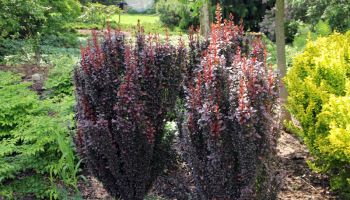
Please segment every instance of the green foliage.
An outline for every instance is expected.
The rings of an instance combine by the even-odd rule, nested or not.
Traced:
[[[165,34],[166,26],[160,22],[159,15],[134,14],[124,13],[120,15],[120,22],[119,24],[119,14],[110,16],[110,24],[111,28],[116,29],[116,28],[126,32],[129,32],[134,35],[137,29],[137,24],[140,19],[140,23],[144,28],[145,33]],[[76,29],[98,29],[100,30],[106,27],[101,23],[89,23],[77,22],[75,23],[71,23],[69,27]],[[184,31],[178,27],[170,27],[169,26],[170,30],[168,30],[171,34],[175,34],[180,35],[184,34]]]
[[[106,5],[110,5],[114,4],[114,5],[122,1],[120,0],[81,0],[79,1],[83,4],[86,4],[90,3],[95,2]]]
[[[0,197],[2,197],[6,199],[17,199],[22,198],[27,195],[30,196],[34,197],[38,199],[44,199],[44,198],[49,196],[47,191],[51,190],[50,189],[49,186],[47,182],[43,176],[36,174],[38,175],[28,176],[23,176],[25,177],[17,176],[21,178],[14,180],[9,184],[1,184],[0,187]],[[35,194],[34,196],[31,194]]]
[[[276,9],[269,9],[271,10],[267,10],[261,22],[259,22],[259,26],[260,30],[258,31],[265,33],[271,40],[275,40],[275,17]],[[293,40],[298,28],[300,22],[290,17],[289,13],[289,9],[287,6],[285,9],[284,25],[285,29],[285,35],[286,43],[291,43]]]
[[[40,51],[39,38],[38,37],[34,38],[29,38],[25,40],[4,40],[8,42],[8,45],[15,44],[15,46],[11,47],[7,52],[5,49],[3,59],[1,60],[0,61],[7,65],[11,65],[14,66],[22,64],[33,65],[37,65],[44,64],[44,57],[46,56],[40,56]]]
[[[255,31],[255,32],[259,31],[259,22],[261,22],[263,17],[266,13],[267,11],[272,9],[273,8],[275,4],[275,0],[252,0],[248,1],[244,0],[234,0],[236,1],[228,0],[220,0],[220,2],[223,8],[223,16],[224,18],[228,18],[229,14],[233,12],[235,23],[239,23],[242,18],[243,22],[246,29],[251,31]],[[212,5],[214,5],[218,2],[216,0],[212,0]],[[213,8],[213,13],[215,9]]]
[[[343,35],[336,33],[328,37],[318,38],[315,42],[309,41],[306,46],[304,52],[296,56],[285,80],[289,94],[288,101],[288,109],[300,123],[302,130],[298,131],[304,140],[316,160],[309,166],[318,171],[327,173],[331,176],[332,188],[339,190],[348,195],[350,191],[349,177],[350,179],[350,171],[348,167],[350,163],[350,156],[348,147],[350,146],[349,134],[350,120],[349,113],[350,109],[349,105],[350,89],[349,85],[350,79],[350,32]]]
[[[74,97],[67,96],[61,99],[39,100],[38,95],[34,92],[29,90],[30,83],[25,83],[21,82],[20,76],[7,72],[0,72],[0,94],[1,98],[0,107],[0,195],[8,198],[21,199],[25,197],[34,195],[37,198],[49,197],[58,180],[62,180],[65,185],[76,187],[77,161],[73,154],[72,141],[68,129],[73,127],[73,107]],[[52,179],[46,177],[51,173]]]
[[[118,6],[112,5],[107,6],[99,3],[88,3],[87,5],[83,7],[83,13],[79,18],[80,21],[85,23],[96,24],[103,24],[103,26],[105,25],[107,20],[113,15],[118,14],[122,12]]]
[[[179,1],[175,0],[160,0],[157,4],[157,11],[160,15],[160,18],[161,22],[168,26],[178,26],[181,20],[181,16],[180,14],[182,5]]]
[[[21,36],[24,37],[31,35],[35,35],[35,33],[41,30],[45,26],[47,18],[44,13],[50,9],[42,4],[37,0],[30,1],[24,0],[2,0],[0,3],[0,37],[10,37],[8,36],[17,37]]]
[[[33,0],[29,1],[25,0],[2,0],[0,3],[0,37],[18,37],[23,38],[36,35],[37,32],[47,32],[51,33],[61,29],[64,27],[65,23],[72,21],[79,15],[80,9],[80,4],[78,1],[74,0],[48,1],[50,0]]]
[[[322,161],[328,164],[312,165],[316,170],[333,172],[333,177],[331,183],[332,189],[340,189],[350,197],[350,171],[347,166],[349,165],[350,161],[350,95],[340,96],[342,97],[332,96],[329,101],[323,108],[322,112],[318,116],[318,122],[316,125],[316,130],[320,133],[328,132],[327,136],[323,134],[317,137],[316,144],[322,156]],[[350,86],[348,90],[350,93]]]
[[[73,95],[73,83],[72,79],[73,75],[73,68],[75,64],[76,64],[78,60],[78,56],[77,56],[73,54],[67,54],[58,53],[50,55],[50,59],[52,66],[53,64],[53,69],[50,70],[48,79],[45,83],[45,89],[47,89],[50,95],[50,96],[65,95]]]
[[[320,20],[317,24],[314,29],[316,30],[312,31],[312,26],[299,21],[300,22],[296,22],[296,23],[298,27],[298,31],[293,36],[293,42],[290,44],[286,45],[286,49],[287,63],[289,65],[291,65],[293,57],[294,57],[298,54],[303,51],[306,46],[308,41],[314,41],[319,37],[324,37],[330,35],[332,32],[330,27],[327,21],[324,21]]]
[[[58,33],[55,35],[47,35],[43,37],[39,38],[15,39],[6,39],[0,38],[0,64],[13,65],[24,64],[28,65],[35,64],[43,65],[41,64],[47,64],[50,62],[47,53],[46,49],[53,49],[64,46],[65,48],[63,52],[66,52],[68,48],[67,47],[77,47],[78,41],[75,33]],[[35,58],[35,52],[37,52],[40,58],[38,64]],[[62,54],[62,51],[57,53]]]
[[[56,47],[78,47],[79,45],[76,34],[74,31],[68,32],[70,31],[63,31],[61,32],[57,32],[53,34],[47,34],[42,37],[40,43],[42,45],[48,45]]]
[[[297,34],[296,32],[292,45],[293,43],[293,47],[300,51],[304,49],[307,43],[308,39],[312,39],[313,40],[317,38],[316,34],[311,32],[311,28],[308,24],[302,23],[300,23],[298,27],[298,29]]]
[[[315,31],[318,36],[327,36],[331,34],[332,33],[332,29],[331,28],[328,21],[319,20],[319,21],[315,26]]]
[[[299,22],[294,20],[289,20],[291,21],[286,21],[284,25],[285,29],[285,37],[286,43],[289,43],[293,42],[295,34],[297,33],[299,25]]]
[[[290,16],[294,19],[303,21],[303,22],[312,24],[314,27],[319,21],[321,19],[325,21],[329,21],[330,27],[331,25],[332,30],[336,30],[341,32],[345,32],[346,30],[350,29],[350,0],[327,0],[329,1],[321,0],[293,0],[289,1],[286,1]]]
[[[4,39],[0,37],[0,64],[4,64],[4,59],[6,55],[11,55],[16,54],[19,50],[24,45],[25,41],[26,40],[20,40]]]
[[[29,1],[25,0],[2,0],[0,3],[0,63],[4,63],[5,56],[9,56],[9,64],[28,62],[38,64],[40,55],[40,45],[49,43],[50,45],[57,46],[77,46],[76,34],[75,34],[74,30],[67,28],[67,24],[75,20],[78,16],[80,12],[80,3],[76,0],[63,0],[59,1],[39,0],[33,0]],[[12,56],[18,54],[20,56]],[[35,55],[36,59],[32,59]]]
[[[169,27],[173,27],[178,26],[182,29],[188,29],[190,25],[197,25],[199,24],[199,20],[198,16],[194,16],[190,11],[190,9],[189,4],[185,3],[180,2],[182,1],[176,0],[159,0],[156,6],[157,11],[160,15],[160,19],[163,24]]]

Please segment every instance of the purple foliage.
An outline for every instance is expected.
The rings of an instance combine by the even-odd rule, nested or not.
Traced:
[[[86,48],[81,48],[82,57],[80,65],[76,67],[74,76],[75,80],[77,101],[77,124],[78,128],[76,143],[79,151],[90,171],[103,183],[105,187],[114,197],[126,199],[142,199],[149,189],[152,182],[161,169],[167,154],[165,152],[164,129],[166,114],[173,110],[180,87],[181,72],[180,68],[186,53],[182,41],[177,49],[167,41],[162,44],[158,36],[152,35],[145,36],[141,27],[139,27],[134,46],[125,42],[125,37],[121,32],[108,29],[104,36],[102,44],[99,43],[97,33],[93,31],[93,38]]]
[[[184,140],[187,145],[186,155],[193,172],[199,199],[276,199],[276,182],[275,171],[273,167],[277,133],[276,110],[278,95],[278,79],[272,69],[266,66],[266,49],[259,38],[253,40],[248,47],[244,42],[246,37],[242,27],[233,24],[232,19],[223,22],[219,5],[216,14],[217,23],[212,24],[211,36],[206,50],[198,48],[201,44],[190,35],[190,59],[187,73],[185,90],[187,117],[183,125]]]

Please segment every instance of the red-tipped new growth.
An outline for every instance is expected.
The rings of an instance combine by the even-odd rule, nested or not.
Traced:
[[[151,184],[161,170],[166,160],[166,154],[165,150],[167,145],[164,135],[166,117],[173,111],[180,87],[181,75],[180,67],[184,66],[185,56],[183,42],[178,49],[168,42],[164,44],[159,42],[159,37],[150,35],[146,38],[140,25],[139,26],[134,46],[125,42],[125,36],[118,30],[113,31],[108,27],[101,43],[97,31],[92,31],[92,39],[85,48],[81,47],[82,56],[80,65],[76,67],[74,76],[76,85],[77,107],[77,124],[78,128],[77,141],[78,150],[92,173],[101,181],[113,197],[134,200],[143,199]]]
[[[188,154],[200,199],[275,199],[276,191],[276,180],[271,164],[274,158],[276,127],[275,110],[277,103],[278,92],[276,75],[272,71],[267,69],[266,62],[266,49],[259,38],[252,38],[244,33],[242,25],[234,25],[232,14],[229,20],[221,20],[221,9],[218,5],[216,12],[217,23],[213,24],[209,41],[202,44],[195,40],[193,33],[190,34],[190,59],[187,74],[185,91],[187,112],[188,116],[184,124],[184,138],[189,150]],[[252,41],[247,47],[247,41]]]

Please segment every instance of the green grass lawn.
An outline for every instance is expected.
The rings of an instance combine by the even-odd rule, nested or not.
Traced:
[[[145,33],[155,33],[164,34],[165,30],[165,26],[160,22],[159,15],[155,14],[152,15],[148,14],[129,14],[125,13],[120,16],[120,29],[129,32],[135,32],[137,23],[139,19],[145,31]],[[175,29],[168,29],[169,33],[172,35],[182,35],[187,32],[184,32],[177,27],[173,28]],[[119,19],[119,15],[115,15],[110,18],[114,22],[118,23]]]
[[[120,17],[120,22],[121,24],[136,25],[138,20],[142,21],[141,22],[141,24],[159,24],[160,22],[159,17],[158,15],[154,15],[136,14],[122,14]],[[119,18],[119,15],[114,15],[116,16],[111,17],[111,20],[118,22]]]

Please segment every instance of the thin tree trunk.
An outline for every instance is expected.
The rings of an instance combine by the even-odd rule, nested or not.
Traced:
[[[276,18],[275,16],[276,28],[275,32],[276,34],[277,58],[277,62],[278,68],[280,72],[281,78],[285,77],[286,73],[286,66],[285,45],[285,41],[284,20],[284,0],[277,0],[276,3]],[[287,99],[288,94],[284,84],[281,80],[280,97],[280,98],[282,105],[282,122],[285,120],[289,120],[290,116],[288,112],[285,108],[285,106]]]
[[[203,2],[203,4],[201,8],[200,15],[200,32],[203,37],[208,38],[210,34],[210,4],[209,0],[202,0]]]

